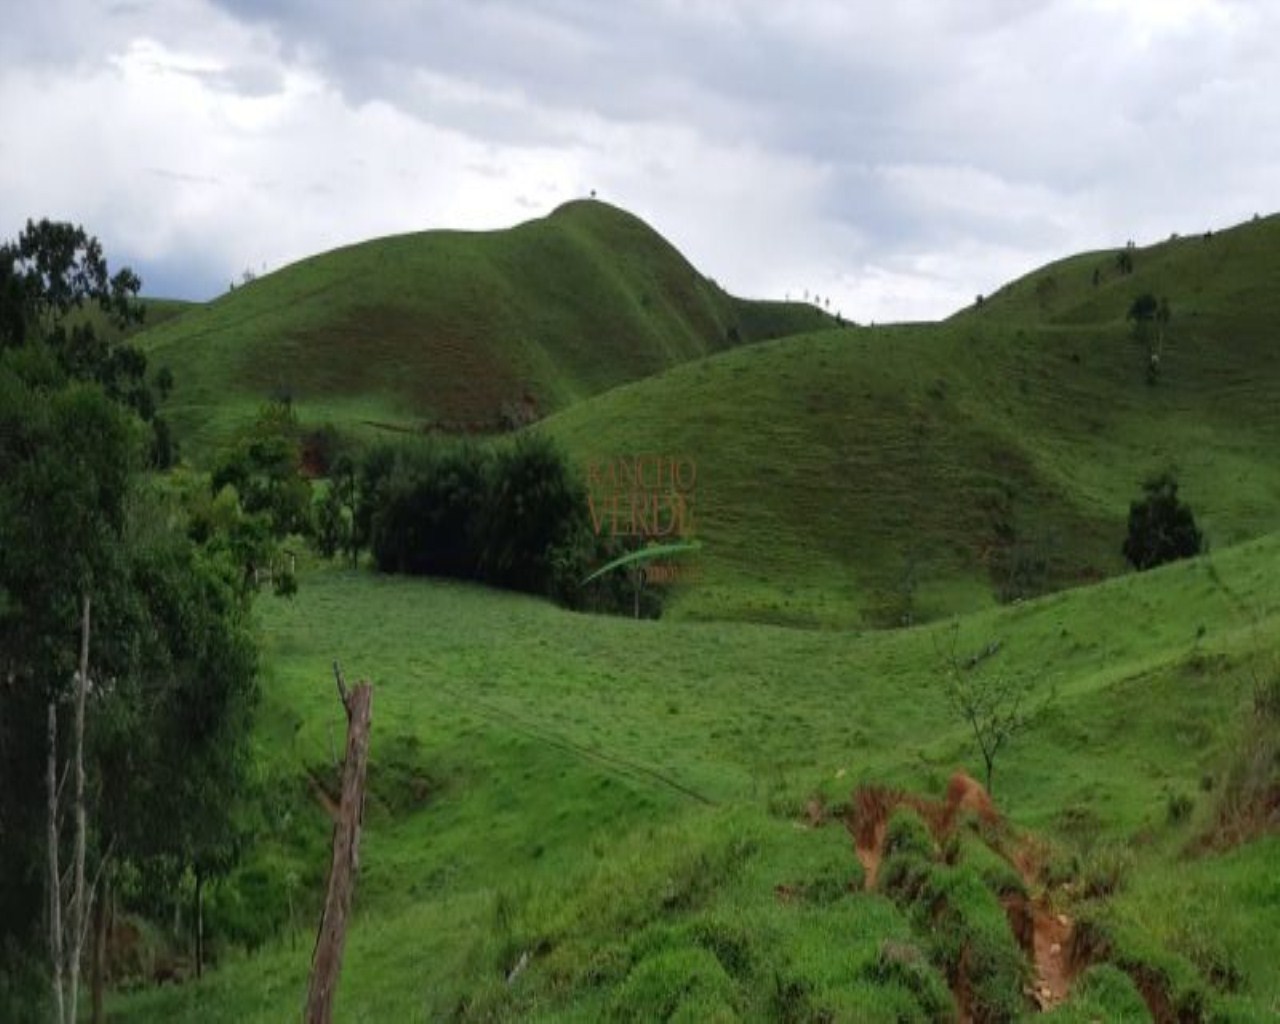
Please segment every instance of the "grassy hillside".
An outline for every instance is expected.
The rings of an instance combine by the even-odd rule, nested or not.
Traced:
[[[795,304],[747,302],[733,298],[698,273],[674,248],[640,220],[601,202],[570,203],[543,219],[491,234],[438,231],[380,239],[313,257],[259,279],[142,336],[152,361],[171,366],[177,381],[170,414],[188,451],[198,454],[215,444],[273,394],[289,394],[306,421],[331,420],[344,427],[378,424],[415,429],[432,423],[454,431],[494,430],[504,421],[525,422],[605,389],[744,342],[807,330],[831,321],[815,308]]]
[[[252,957],[232,956],[202,982],[114,997],[111,1012],[133,1021],[277,1021],[295,1016],[302,999],[329,832],[316,792],[333,783],[331,748],[343,725],[328,659],[375,683],[372,762],[357,911],[338,999],[338,1020],[816,1019],[867,1021],[949,1019],[948,981],[924,956],[939,956],[937,933],[886,890],[860,892],[866,881],[842,821],[855,786],[876,782],[938,795],[955,766],[981,767],[964,724],[950,712],[940,680],[946,626],[859,635],[736,624],[688,624],[583,618],[532,600],[465,587],[328,570],[307,574],[293,602],[264,598],[260,609],[268,670],[259,739],[259,768],[272,810],[246,866],[209,900],[214,934],[274,917],[285,930]],[[1208,557],[964,619],[960,650],[1003,641],[992,670],[1032,681],[1033,724],[999,759],[994,793],[1013,830],[1012,848],[1038,851],[1037,898],[1087,927],[1089,957],[1115,967],[1080,984],[1055,1020],[1149,1020],[1117,1013],[1143,977],[1196,1017],[1264,1021],[1280,1007],[1280,907],[1274,835],[1215,852],[1201,843],[1230,799],[1254,708],[1252,678],[1277,678],[1274,641],[1280,622],[1276,537]],[[1010,872],[968,839],[953,866],[936,865],[971,950],[1012,947],[996,900],[977,879]]]
[[[1080,256],[1040,271],[944,323],[842,330],[781,340],[715,356],[580,403],[551,419],[546,427],[582,462],[644,452],[679,454],[697,460],[696,515],[703,541],[702,580],[675,598],[673,613],[688,617],[731,617],[810,625],[891,624],[981,605],[1002,590],[1015,593],[1088,581],[1119,571],[1128,503],[1148,476],[1172,466],[1212,545],[1229,545],[1280,527],[1280,281],[1280,219],[1274,218],[1216,234],[1133,251],[1133,273],[1118,273],[1114,253]],[[1157,384],[1147,384],[1148,345],[1136,339],[1126,315],[1136,295],[1149,291],[1170,301]],[[1009,585],[1040,561],[1048,567],[1028,588]]]

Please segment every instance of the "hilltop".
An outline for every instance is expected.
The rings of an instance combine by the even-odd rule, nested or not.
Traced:
[[[377,425],[413,430],[434,426],[451,432],[489,432],[526,423],[606,389],[733,346],[827,325],[832,319],[809,305],[742,301],[701,275],[673,246],[637,217],[598,201],[575,201],[538,220],[495,232],[432,231],[373,240],[309,258],[249,283],[140,335],[153,365],[169,365],[178,381],[169,413],[189,451],[203,452],[273,396],[288,395],[308,422],[331,421],[347,429]]]
[[[1280,338],[1280,219],[1272,218],[1214,234],[1126,251],[1133,270],[1121,273],[1115,251],[1077,256],[1037,271],[942,323],[847,329],[794,337],[715,356],[582,402],[551,419],[545,427],[582,462],[634,451],[680,454],[698,463],[697,516],[704,545],[700,583],[674,599],[672,612],[692,617],[743,618],[803,625],[894,625],[1091,580],[1123,570],[1120,549],[1128,507],[1146,477],[1172,467],[1213,545],[1230,545],[1280,527]],[[1137,339],[1127,314],[1136,296],[1147,292],[1168,299],[1170,318],[1162,333],[1158,380],[1147,380],[1150,344]]]

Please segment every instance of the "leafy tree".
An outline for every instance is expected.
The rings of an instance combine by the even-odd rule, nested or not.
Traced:
[[[264,406],[251,426],[242,433],[231,450],[216,467],[211,477],[211,486],[215,495],[229,485],[234,488],[244,511],[250,514],[264,514],[276,538],[283,538],[293,533],[304,534],[310,533],[311,487],[302,472],[302,455],[299,423],[291,404],[287,402],[273,402]]]
[[[1144,496],[1130,505],[1127,535],[1121,552],[1137,570],[1146,570],[1177,559],[1195,556],[1202,551],[1203,536],[1196,524],[1191,509],[1178,499],[1178,484],[1171,474],[1165,473],[1144,483]]]
[[[1149,291],[1136,297],[1131,304],[1126,317],[1137,325],[1152,323],[1155,319],[1159,306],[1157,298]]]
[[[169,430],[157,413],[157,404],[146,376],[146,358],[140,350],[124,341],[111,342],[103,336],[85,307],[95,311],[117,333],[142,323],[146,308],[137,301],[141,280],[127,267],[111,275],[99,241],[78,226],[46,220],[29,222],[16,240],[0,244],[0,348],[14,348],[38,343],[47,346],[67,378],[100,383],[110,398],[126,404],[163,436],[150,450],[161,469],[170,464],[176,453]]]
[[[489,496],[491,454],[470,444],[441,449],[434,447],[412,453],[405,451],[380,491],[380,500],[373,522],[372,551],[379,570],[472,579],[480,578],[484,555],[483,534],[485,511]]]
[[[107,279],[99,245],[78,229],[44,223],[0,254],[0,513],[0,765],[5,780],[0,795],[0,947],[40,948],[34,928],[47,925],[53,985],[46,990],[60,1017],[75,1019],[80,965],[99,877],[109,877],[114,863],[166,856],[197,865],[225,856],[223,811],[235,793],[253,699],[254,660],[245,594],[237,585],[235,565],[216,548],[196,546],[140,470],[147,450],[145,416],[154,411],[127,382],[142,380],[146,362],[125,357],[66,319],[81,302],[98,301],[108,313],[124,318],[138,286],[131,275]]]
[[[332,559],[349,544],[350,523],[347,517],[347,510],[339,490],[331,483],[318,502],[314,514],[314,537],[317,549],[324,558]]]
[[[357,566],[361,548],[367,543],[367,538],[358,530],[361,499],[360,486],[361,475],[356,460],[349,452],[340,451],[330,459],[328,487],[317,504],[314,514],[314,538],[317,548],[323,557],[332,559],[341,553],[347,556],[353,568]]]
[[[534,593],[548,593],[553,575],[553,553],[588,517],[584,486],[571,472],[564,457],[550,440],[540,435],[525,435],[496,454],[481,530],[484,538],[483,569],[486,579],[509,588]]]

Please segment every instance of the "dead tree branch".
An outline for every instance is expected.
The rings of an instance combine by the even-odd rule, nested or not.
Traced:
[[[359,863],[359,844],[362,822],[371,718],[372,686],[363,680],[351,692],[346,689],[340,668],[335,660],[334,670],[339,692],[348,718],[348,732],[340,801],[334,828],[332,856],[325,902],[315,945],[304,1017],[305,1024],[329,1024],[344,951],[347,926]]]

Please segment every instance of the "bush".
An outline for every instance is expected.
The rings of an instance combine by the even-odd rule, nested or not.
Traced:
[[[486,580],[508,588],[533,593],[549,593],[553,577],[553,552],[585,528],[587,516],[585,489],[551,441],[539,434],[519,437],[513,446],[499,450],[490,469],[486,499],[479,523],[482,546],[482,568]]]
[[[1167,813],[1168,821],[1172,824],[1179,824],[1188,819],[1194,809],[1194,799],[1183,793],[1169,795],[1167,806]]]
[[[551,597],[568,608],[633,613],[638,595],[624,573],[614,573],[585,584],[593,569],[623,553],[620,541],[598,536],[590,528],[585,488],[559,450],[548,439],[532,434],[495,449],[470,443],[380,446],[366,453],[350,487],[354,494],[347,512],[322,502],[317,510],[323,551],[338,547],[338,536],[347,530],[355,549],[367,541],[379,571],[464,579]],[[655,618],[661,611],[660,597],[654,590],[641,588],[638,596],[640,615]]]
[[[1195,556],[1202,551],[1203,539],[1189,507],[1178,500],[1178,484],[1172,476],[1166,473],[1144,483],[1144,498],[1130,504],[1127,536],[1121,551],[1125,557],[1137,570],[1146,570],[1178,559]]]
[[[483,555],[483,536],[479,529],[488,497],[489,456],[484,450],[468,445],[445,449],[433,448],[405,452],[379,487],[371,528],[371,547],[376,566],[382,571],[472,579],[480,578]]]

